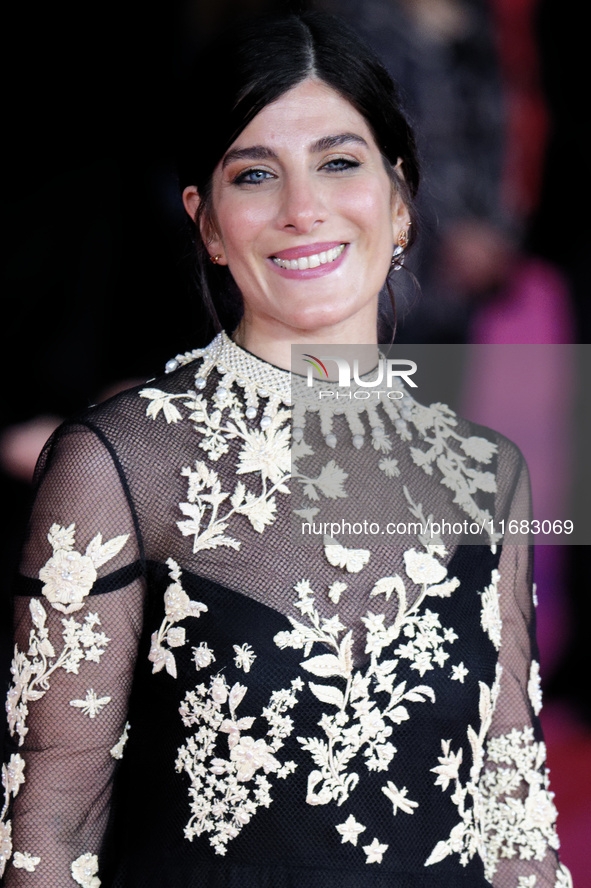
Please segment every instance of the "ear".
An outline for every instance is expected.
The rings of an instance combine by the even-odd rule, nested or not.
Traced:
[[[199,224],[201,236],[213,262],[215,257],[215,264],[223,265],[227,264],[225,257],[223,244],[210,219],[204,213],[198,221],[197,216],[201,200],[199,194],[195,186],[189,186],[184,189],[182,196],[183,204],[186,211],[194,223]]]
[[[397,243],[399,235],[402,230],[407,232],[411,221],[409,211],[399,188],[393,186],[392,191],[391,210],[393,242]],[[396,175],[404,180],[404,174],[402,170],[402,159],[399,159],[394,169]]]

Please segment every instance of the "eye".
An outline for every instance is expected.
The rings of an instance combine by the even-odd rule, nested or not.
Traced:
[[[252,168],[243,171],[236,176],[233,180],[233,184],[237,185],[248,184],[257,185],[275,176],[270,171],[259,168]]]
[[[360,162],[351,158],[340,157],[336,158],[333,158],[324,163],[321,168],[329,172],[344,172],[348,170],[357,168],[361,166]]]

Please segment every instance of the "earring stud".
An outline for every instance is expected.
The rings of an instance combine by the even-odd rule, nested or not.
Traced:
[[[217,265],[222,257],[222,255],[220,254],[215,254],[217,255],[210,256],[210,260],[213,264]]]

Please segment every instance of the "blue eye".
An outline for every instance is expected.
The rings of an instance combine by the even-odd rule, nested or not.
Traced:
[[[359,167],[361,165],[360,162],[347,158],[336,158],[330,160],[321,167],[331,172],[340,172]]]
[[[254,184],[256,185],[261,183],[272,177],[272,175],[269,171],[257,168],[246,170],[239,174],[233,181],[234,184]]]

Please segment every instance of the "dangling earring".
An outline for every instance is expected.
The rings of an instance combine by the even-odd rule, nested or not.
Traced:
[[[221,254],[217,254],[213,256],[210,256],[210,260],[213,264],[217,265],[222,257],[222,255]]]
[[[406,229],[402,229],[399,233],[397,240],[397,244],[393,251],[391,262],[391,267],[394,271],[398,271],[403,267],[405,259],[404,255],[404,251],[408,244],[408,232]]]

